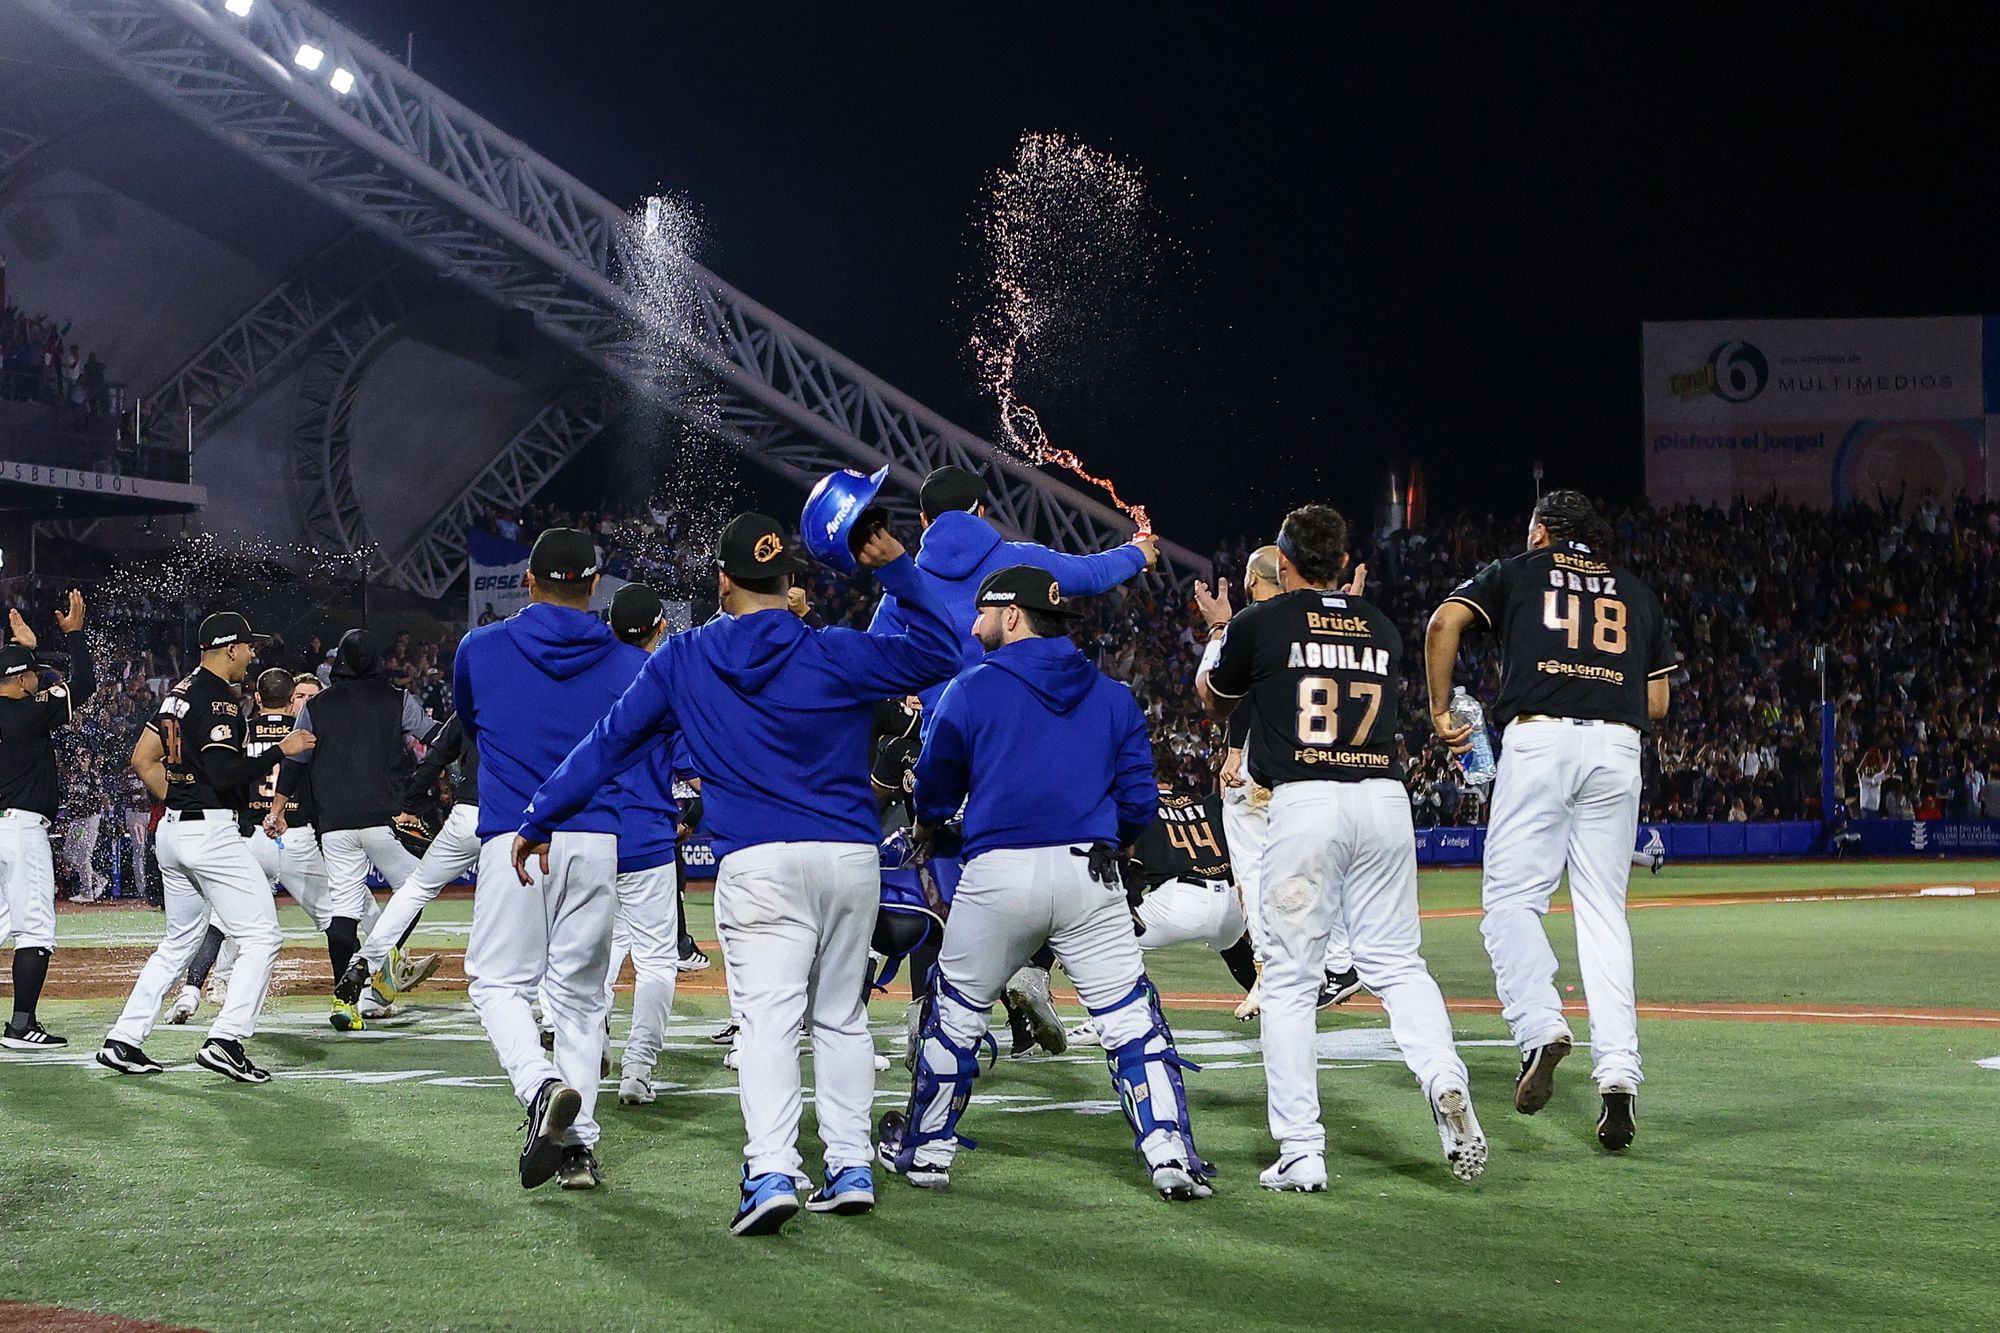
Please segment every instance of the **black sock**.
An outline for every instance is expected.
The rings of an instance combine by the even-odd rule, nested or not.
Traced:
[[[185,984],[199,989],[204,986],[218,958],[225,939],[224,931],[212,923],[207,928],[205,935],[187,969]]]
[[[14,1009],[10,1024],[18,1033],[33,1025],[40,994],[44,986],[51,950],[38,946],[16,947],[12,967],[12,980],[14,992]]]
[[[335,980],[343,975],[359,947],[358,932],[358,920],[354,918],[335,917],[326,929],[327,948]]]
[[[1052,971],[1056,961],[1056,955],[1052,945],[1046,943],[1031,956],[1030,963],[1035,966],[1045,971]]]
[[[421,910],[413,918],[410,925],[404,932],[400,938],[397,947],[401,949],[406,947],[410,939],[421,920]]]
[[[929,992],[931,979],[939,960],[941,941],[941,932],[933,927],[922,942],[912,949],[908,959],[909,975],[913,1000],[918,999]]]
[[[686,873],[685,863],[681,861],[677,849],[676,864],[677,920],[679,928],[678,952],[681,958],[691,958],[697,951],[697,943],[688,928],[688,921],[685,903]]]
[[[1233,977],[1247,993],[1257,980],[1254,952],[1248,932],[1234,944],[1220,952]]]

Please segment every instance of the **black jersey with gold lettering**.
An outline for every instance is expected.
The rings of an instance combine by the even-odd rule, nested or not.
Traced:
[[[1496,726],[1527,714],[1616,721],[1647,732],[1647,681],[1670,674],[1679,664],[1668,639],[1663,611],[1653,590],[1582,542],[1561,541],[1489,564],[1446,597],[1471,608],[1480,624],[1498,634],[1503,656],[1501,692],[1488,713]]]
[[[1170,880],[1233,881],[1227,845],[1224,836],[1220,796],[1204,797],[1162,784],[1159,796],[1158,817],[1137,840],[1134,856],[1148,889]]]
[[[1253,710],[1246,755],[1252,777],[1263,786],[1314,780],[1355,781],[1402,777],[1395,751],[1403,647],[1401,635],[1389,618],[1365,599],[1327,589],[1299,589],[1244,609],[1229,622],[1217,664],[1208,675],[1209,688],[1219,697],[1243,699],[1239,707]]]
[[[248,719],[245,726],[244,753],[252,757],[271,756],[270,768],[247,792],[239,820],[241,831],[247,836],[263,823],[273,805],[278,767],[282,759],[275,751],[294,727],[292,715],[275,712],[259,712]]]
[[[163,746],[166,783],[165,804],[169,810],[183,812],[210,809],[240,810],[244,794],[240,787],[248,773],[243,752],[244,724],[239,705],[229,684],[206,668],[198,668],[169,689],[148,729],[157,733]]]

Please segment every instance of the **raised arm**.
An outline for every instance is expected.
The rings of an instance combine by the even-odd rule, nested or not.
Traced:
[[[1069,555],[1036,543],[1018,542],[1003,544],[1011,563],[1028,565],[1045,570],[1057,579],[1065,598],[1100,594],[1137,576],[1154,563],[1157,548],[1150,537],[1135,537],[1133,541],[1110,551],[1086,555]]]
[[[517,837],[515,859],[517,869],[524,868],[529,849],[544,851],[554,828],[587,806],[603,787],[630,766],[651,743],[671,744],[679,726],[670,701],[672,645],[654,653],[609,712],[573,750],[530,799]]]
[[[960,667],[960,638],[971,626],[954,627],[931,582],[893,536],[881,530],[859,552],[862,562],[874,568],[885,590],[896,597],[902,611],[900,628],[871,627],[870,631],[826,630],[826,647],[839,661],[856,700],[878,699],[921,691],[951,678]]]

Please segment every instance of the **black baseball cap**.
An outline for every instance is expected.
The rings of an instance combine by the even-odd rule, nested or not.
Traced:
[[[810,559],[788,547],[783,527],[774,519],[752,511],[737,515],[725,526],[718,541],[716,563],[721,570],[736,579],[760,579],[805,572],[811,568]]]
[[[247,620],[243,615],[233,612],[218,612],[202,620],[198,630],[198,647],[204,652],[241,643],[262,644],[270,641],[271,636],[253,633]]]
[[[551,528],[543,531],[533,545],[530,558],[530,571],[537,579],[555,582],[581,582],[599,573],[595,540],[585,531],[567,528]]]
[[[1080,614],[1062,599],[1058,580],[1046,571],[1032,566],[1022,565],[1005,568],[989,575],[981,584],[976,597],[976,607],[980,609],[1014,606],[1058,619],[1075,619]]]
[[[36,669],[41,665],[34,650],[21,643],[12,643],[0,649],[0,678],[6,678]]]
[[[662,619],[663,605],[658,593],[651,587],[638,583],[628,583],[617,590],[609,606],[609,624],[620,639],[631,641],[646,638]]]
[[[986,500],[987,490],[982,479],[971,471],[954,465],[945,465],[931,471],[922,484],[919,493],[920,510],[925,518],[932,520],[947,512],[971,510]]]

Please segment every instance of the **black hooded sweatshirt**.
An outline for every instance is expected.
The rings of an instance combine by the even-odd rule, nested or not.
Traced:
[[[336,650],[332,685],[307,703],[298,714],[297,727],[315,734],[316,748],[287,760],[280,770],[279,789],[291,795],[305,766],[310,764],[319,833],[388,825],[403,808],[398,768],[407,737],[429,742],[438,729],[414,698],[382,675],[380,643],[366,630],[355,629],[343,636]]]

